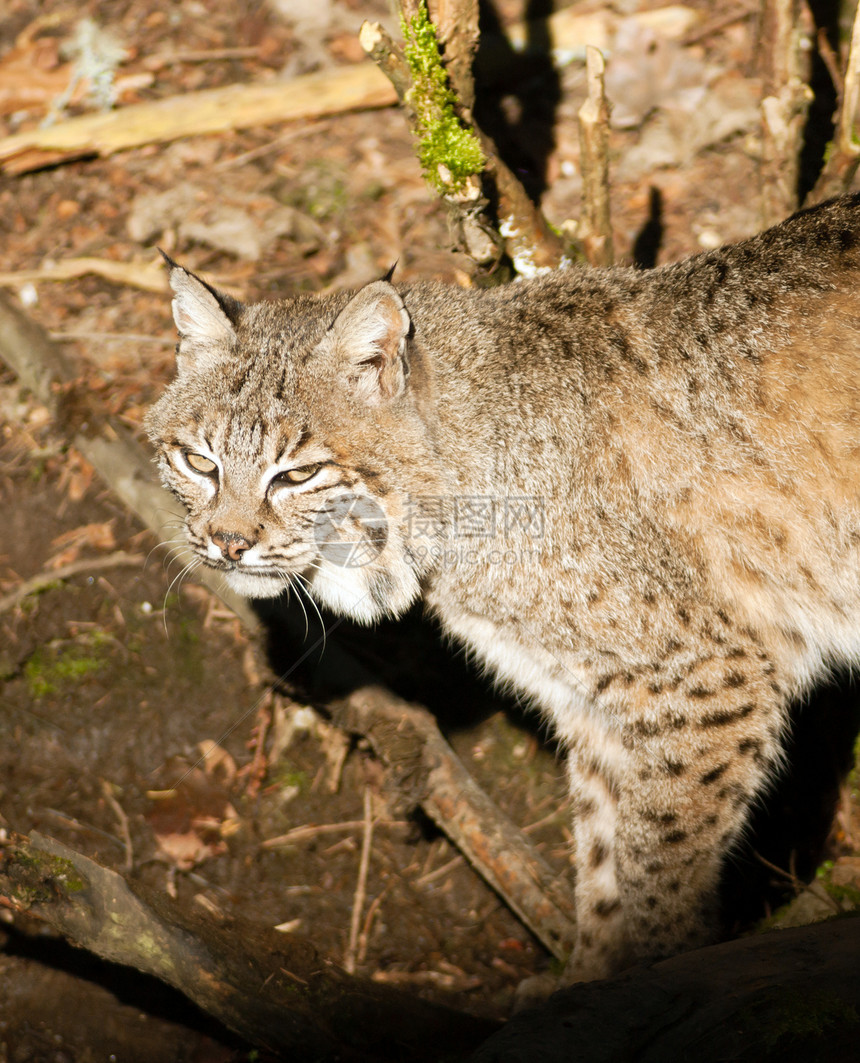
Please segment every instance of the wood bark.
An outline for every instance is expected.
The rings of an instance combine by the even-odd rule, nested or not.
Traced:
[[[583,183],[583,205],[578,232],[588,262],[594,266],[610,266],[614,260],[614,251],[610,209],[609,153],[609,125],[610,109],[604,87],[605,66],[603,56],[597,48],[589,47],[587,51],[587,67],[588,95],[578,114],[581,150],[581,168]]]
[[[761,226],[767,228],[778,223],[797,209],[800,159],[805,121],[812,94],[808,84],[809,69],[810,19],[808,9],[797,0],[764,0],[761,30],[763,76],[763,96],[761,104],[761,155],[760,164]]]
[[[479,42],[479,5],[477,0],[429,0],[428,6],[444,56],[446,69],[451,83],[459,99],[465,118],[470,121],[475,98],[475,87],[472,69]],[[417,0],[405,0],[401,5],[404,10],[414,14]]]

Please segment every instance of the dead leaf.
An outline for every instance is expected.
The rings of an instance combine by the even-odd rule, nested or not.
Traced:
[[[105,522],[86,524],[65,532],[53,539],[51,545],[56,549],[63,551],[75,550],[74,556],[68,558],[60,563],[66,563],[75,559],[81,547],[86,546],[102,551],[111,551],[117,548],[113,525],[115,520],[111,519]],[[48,563],[48,567],[58,567],[53,557]]]
[[[73,503],[79,501],[84,497],[92,482],[94,475],[94,467],[80,454],[74,450],[70,450],[67,455],[59,477],[59,489],[65,492]]]
[[[58,65],[58,41],[54,39],[40,39],[22,46],[15,47],[4,55],[0,61],[0,114],[10,114],[23,110],[45,111],[52,100],[60,95],[69,85],[71,64]]]
[[[189,870],[202,862],[226,851],[225,839],[236,832],[240,825],[238,814],[230,801],[224,778],[235,774],[235,764],[229,754],[215,743],[205,742],[206,750],[204,757],[209,759],[209,771],[198,765],[189,766],[182,758],[174,758],[163,771],[162,777],[175,779],[175,785],[167,789],[150,791],[146,794],[154,804],[146,817],[153,830],[158,847],[163,856],[180,870]]]
[[[198,749],[204,759],[204,770],[209,777],[227,788],[232,785],[237,775],[237,768],[234,758],[222,747],[212,740],[207,739],[198,743]]]

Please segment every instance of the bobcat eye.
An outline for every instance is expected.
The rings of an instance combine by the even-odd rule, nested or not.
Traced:
[[[214,473],[217,468],[216,463],[207,457],[193,452],[184,451],[183,454],[184,459],[191,469],[205,475],[210,475]]]
[[[283,471],[274,478],[276,482],[296,484],[304,483],[312,478],[321,468],[320,463]]]

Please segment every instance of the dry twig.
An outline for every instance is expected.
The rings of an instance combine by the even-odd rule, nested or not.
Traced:
[[[38,574],[26,580],[14,590],[0,598],[0,614],[14,608],[29,596],[46,590],[61,582],[84,573],[119,567],[142,566],[145,560],[144,555],[132,554],[122,551],[118,551],[102,557],[82,559]]]
[[[349,938],[344,961],[344,968],[350,975],[355,972],[356,960],[362,916],[365,900],[374,825],[372,810],[372,794],[369,786],[365,786],[364,803],[363,836],[357,883],[352,909]]]
[[[133,845],[130,832],[128,817],[114,795],[112,786],[107,780],[101,779],[101,787],[103,796],[114,813],[118,821],[126,854],[123,864],[123,870],[128,873],[132,870],[134,862]]]
[[[279,848],[291,845],[327,834],[349,832],[363,828],[366,820],[361,819],[314,825],[310,824],[296,827],[282,835],[264,840],[260,846],[265,849]],[[373,829],[382,828],[404,828],[409,825],[407,820],[375,820]]]
[[[381,687],[365,687],[330,707],[336,723],[348,731],[365,736],[392,776],[399,797],[420,806],[553,955],[565,959],[572,949],[575,932],[574,901],[562,881],[474,781],[439,732],[434,718],[423,708],[406,703]]]

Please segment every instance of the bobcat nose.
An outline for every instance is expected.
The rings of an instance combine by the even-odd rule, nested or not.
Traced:
[[[221,550],[223,555],[233,561],[238,561],[246,550],[255,545],[239,533],[215,532],[210,537],[212,542]]]

